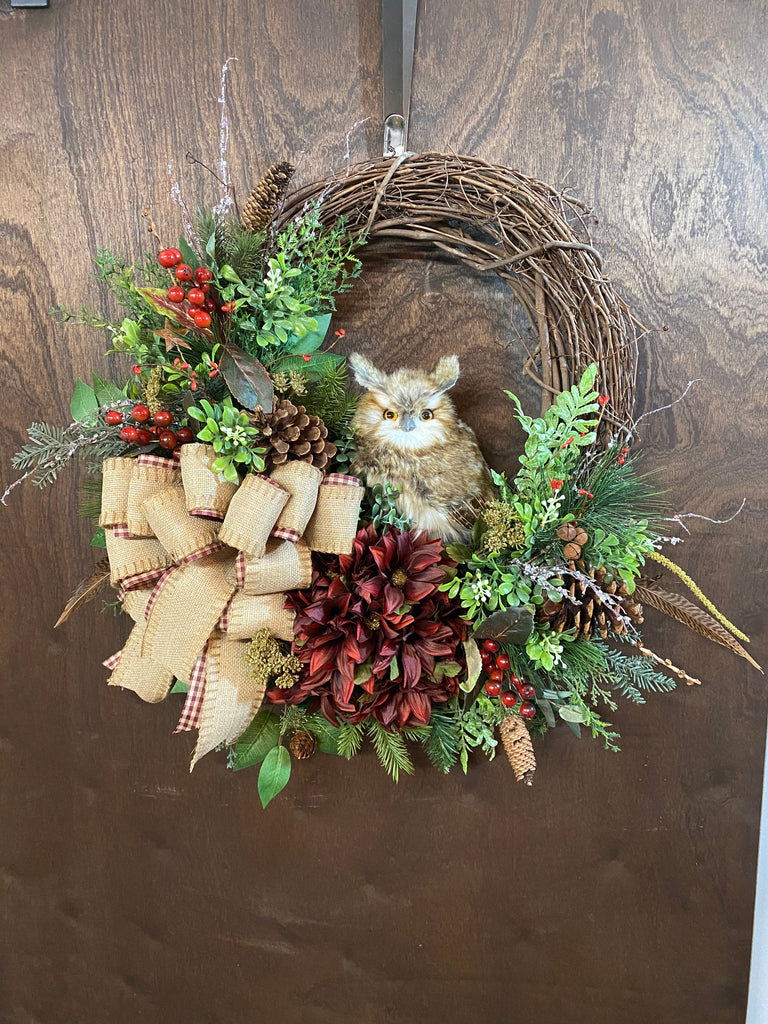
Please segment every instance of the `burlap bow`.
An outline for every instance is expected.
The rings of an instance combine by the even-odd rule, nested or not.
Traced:
[[[255,682],[244,655],[255,632],[265,628],[278,639],[291,640],[294,613],[284,607],[286,592],[310,585],[312,570],[311,551],[346,554],[352,550],[363,490],[356,478],[337,474],[325,476],[310,464],[294,461],[275,468],[270,476],[248,475],[238,487],[210,469],[216,455],[210,445],[192,444],[181,447],[179,461],[148,455],[104,461],[101,525],[105,530],[111,579],[135,625],[123,649],[103,663],[112,671],[108,684],[131,689],[148,702],[164,700],[176,678],[190,686],[176,731],[200,730],[191,766],[221,743],[233,743],[251,721],[264,698],[264,686]]]

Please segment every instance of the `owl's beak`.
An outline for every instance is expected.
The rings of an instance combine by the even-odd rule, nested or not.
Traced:
[[[415,428],[415,420],[411,417],[404,417],[401,419],[400,428],[402,430],[408,432]]]

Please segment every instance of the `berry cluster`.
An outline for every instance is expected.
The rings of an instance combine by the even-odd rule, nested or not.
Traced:
[[[150,408],[143,404],[136,404],[129,414],[138,426],[129,423],[123,426],[120,432],[121,439],[128,443],[141,447],[156,443],[166,450],[171,451],[180,445],[192,442],[195,438],[189,427],[181,427],[174,431],[169,429],[173,422],[173,414],[167,410],[158,410],[152,418],[152,424],[147,423],[151,416]],[[117,410],[111,410],[105,414],[105,422],[113,427],[123,423],[123,414]]]
[[[174,271],[177,283],[170,287],[166,296],[172,303],[181,304],[187,302],[187,312],[198,328],[205,329],[211,325],[211,314],[217,310],[217,305],[208,295],[213,274],[209,268],[200,265],[195,270],[183,261],[183,255],[179,249],[163,249],[158,255],[158,261],[162,267]],[[192,284],[187,291],[183,285]],[[230,311],[222,307],[223,312]]]
[[[481,660],[488,679],[485,685],[485,691],[491,697],[499,697],[506,708],[513,709],[521,702],[517,710],[520,716],[526,719],[532,719],[536,714],[536,706],[531,702],[535,697],[535,688],[510,672],[511,664],[509,655],[500,649],[499,641],[488,639],[483,642],[481,650]],[[509,689],[503,686],[507,673],[509,673]]]

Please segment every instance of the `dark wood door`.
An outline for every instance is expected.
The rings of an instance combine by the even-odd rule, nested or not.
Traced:
[[[92,563],[87,524],[77,517],[76,477],[72,473],[47,492],[18,488],[0,514],[2,553],[2,981],[0,1019],[11,1024],[203,1024],[249,1020],[301,1024],[422,1024],[519,1021],[546,1024],[740,1024],[746,1001],[766,705],[764,681],[742,662],[664,622],[648,625],[648,637],[705,684],[616,712],[624,750],[615,756],[561,728],[538,745],[539,769],[533,789],[516,786],[503,759],[443,778],[422,761],[416,774],[393,786],[368,753],[353,762],[317,757],[303,764],[286,792],[263,813],[252,772],[228,773],[222,755],[211,755],[189,776],[190,737],[172,737],[179,704],[146,705],[106,687],[101,660],[121,645],[124,626],[91,604],[55,634],[51,627],[72,586]],[[645,420],[644,444],[678,510],[725,520],[746,496],[742,516],[722,527],[695,518],[679,559],[753,637],[754,654],[765,661],[766,285],[766,12],[764,3],[454,0],[420,5],[410,147],[468,152],[572,189],[595,208],[594,237],[631,308],[654,330],[642,343],[640,409],[666,406],[697,378],[686,401]],[[210,165],[217,159],[219,74],[223,59],[233,55],[231,167],[242,193],[273,159],[300,159],[305,182],[344,162],[378,155],[380,22],[376,0],[279,3],[51,0],[51,9],[12,13],[0,2],[0,265],[4,482],[28,421],[65,422],[73,377],[109,367],[103,336],[53,325],[48,309],[109,301],[90,273],[90,259],[102,244],[137,256],[146,243],[139,211],[148,204],[167,239],[175,238],[179,220],[166,188],[168,160],[188,197],[215,198],[215,182],[187,153]],[[513,461],[498,384],[525,389],[498,287],[434,258],[372,261],[337,317],[351,347],[376,348],[385,364],[455,349],[468,365],[459,399],[468,418],[488,436],[491,459]]]

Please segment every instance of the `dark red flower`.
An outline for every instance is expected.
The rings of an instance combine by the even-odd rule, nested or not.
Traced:
[[[296,612],[293,649],[303,666],[297,684],[289,689],[270,689],[268,696],[275,703],[297,704],[312,698],[330,722],[360,721],[372,715],[387,728],[428,723],[432,704],[445,701],[458,692],[458,679],[435,671],[439,662],[456,662],[458,644],[466,638],[467,626],[459,606],[437,589],[452,563],[445,554],[440,541],[430,541],[427,532],[392,530],[381,537],[371,525],[358,532],[351,555],[317,557],[311,588],[289,594],[288,601]]]

